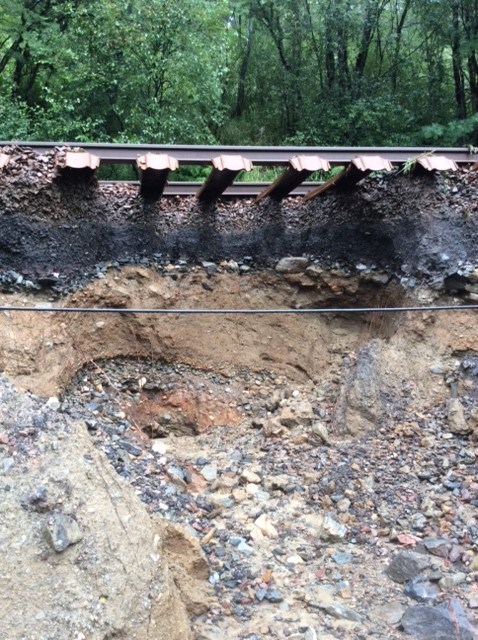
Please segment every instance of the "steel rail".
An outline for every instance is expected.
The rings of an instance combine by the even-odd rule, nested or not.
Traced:
[[[271,183],[265,182],[238,182],[227,188],[221,197],[255,198]],[[196,196],[203,183],[199,182],[169,182],[164,189],[163,196]],[[303,196],[310,190],[316,188],[323,183],[317,182],[305,182],[288,194],[288,196]],[[100,185],[109,185],[128,184],[139,188],[139,181],[134,181],[107,180],[100,181]]]
[[[478,153],[471,153],[468,147],[451,148],[443,147],[329,147],[297,146],[278,147],[268,146],[243,146],[170,145],[148,144],[120,144],[108,143],[0,141],[0,146],[12,146],[29,147],[41,153],[53,150],[56,147],[67,146],[80,148],[99,156],[102,164],[133,164],[138,156],[148,152],[168,154],[176,158],[183,165],[208,165],[213,157],[222,155],[239,154],[249,159],[257,166],[286,166],[292,157],[299,155],[317,155],[327,160],[333,166],[348,164],[355,156],[368,155],[379,155],[394,164],[400,164],[418,156],[430,154],[443,155],[461,164],[468,164],[478,162]]]
[[[253,315],[328,314],[386,313],[423,312],[435,312],[460,310],[465,311],[478,311],[478,304],[470,305],[457,305],[425,306],[383,307],[349,308],[324,308],[302,309],[279,308],[273,309],[216,309],[198,308],[194,309],[168,308],[131,308],[109,308],[49,307],[45,306],[31,307],[24,307],[4,305],[0,306],[0,312],[32,312],[45,313],[116,314],[183,315]]]

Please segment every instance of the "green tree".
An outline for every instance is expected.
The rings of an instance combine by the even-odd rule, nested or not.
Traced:
[[[0,7],[0,131],[3,137],[160,142],[168,143],[303,144],[475,144],[478,107],[478,4],[476,0],[201,0],[2,0]]]

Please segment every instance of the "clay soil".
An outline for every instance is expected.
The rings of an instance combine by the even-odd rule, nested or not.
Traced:
[[[125,356],[184,363],[202,370],[229,373],[243,369],[253,372],[269,371],[275,375],[284,375],[293,382],[318,381],[337,374],[345,353],[356,351],[374,337],[384,338],[394,349],[403,366],[425,397],[436,392],[425,378],[425,372],[436,357],[476,350],[474,316],[473,312],[402,314],[395,316],[360,314],[353,316],[338,313],[319,315],[209,316],[92,314],[16,312],[5,310],[0,314],[0,333],[2,345],[0,368],[22,389],[45,396],[58,394],[82,365],[93,361]],[[327,275],[325,284],[304,288],[294,277],[284,278],[270,271],[244,275],[224,273],[209,277],[200,266],[172,278],[142,267],[128,267],[109,271],[107,276],[88,284],[79,291],[60,300],[63,307],[145,308],[211,308],[215,309],[254,308],[290,308],[299,302],[302,307],[335,303],[341,306],[390,304],[398,299],[401,306],[407,303],[406,293],[393,286],[388,288],[370,287],[365,278],[339,272]],[[0,296],[1,305],[43,307],[51,305],[49,294],[20,293]],[[210,292],[203,287],[204,283],[212,283]]]

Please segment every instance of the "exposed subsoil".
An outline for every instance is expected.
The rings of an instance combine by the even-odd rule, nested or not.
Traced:
[[[476,480],[478,445],[478,340],[475,311],[439,313],[212,316],[19,313],[0,311],[0,370],[19,388],[47,399],[48,410],[63,420],[85,423],[96,448],[104,452],[120,476],[131,486],[151,514],[183,527],[205,552],[213,600],[206,612],[181,585],[189,579],[185,566],[173,576],[178,598],[185,600],[196,639],[262,640],[268,638],[464,640],[475,638],[478,606],[478,484]],[[474,173],[426,177],[397,175],[367,180],[350,194],[331,194],[307,207],[294,200],[257,206],[247,202],[221,202],[213,209],[201,210],[192,198],[144,204],[130,186],[101,187],[87,180],[72,193],[56,176],[54,155],[46,155],[38,172],[38,159],[26,154],[0,175],[0,305],[126,308],[339,308],[475,302],[478,296],[477,183]],[[22,459],[23,425],[0,425],[0,473]],[[276,263],[287,254],[300,259]],[[181,534],[169,534],[169,548]]]
[[[0,549],[2,560],[2,579],[0,583],[0,638],[7,640],[47,640],[125,638],[139,640],[192,640],[189,617],[207,609],[208,597],[207,581],[208,566],[199,549],[199,543],[179,527],[150,517],[130,486],[120,478],[103,454],[94,447],[84,424],[57,410],[43,399],[19,393],[0,375]]]
[[[424,557],[417,578],[430,589],[432,606],[457,596],[472,621],[476,597],[477,491],[475,426],[460,434],[451,434],[447,407],[452,394],[460,398],[466,420],[472,425],[478,390],[475,368],[478,350],[474,312],[405,314],[397,318],[364,315],[216,317],[16,314],[6,311],[1,313],[2,368],[18,386],[45,396],[59,396],[49,402],[66,416],[85,421],[94,441],[151,511],[184,527],[201,542],[209,560],[209,580],[216,592],[212,609],[193,621],[197,638],[314,638],[407,637],[398,629],[399,619],[415,602],[385,572],[393,556],[411,547]],[[174,278],[140,266],[111,270],[61,302],[67,306],[162,307],[284,307],[300,301],[300,305],[378,303],[403,304],[414,299],[395,283],[377,286],[381,273],[323,272],[315,287],[299,287],[296,275],[262,271],[245,274],[182,265]],[[49,304],[44,294],[3,294],[1,304]],[[422,302],[454,302],[423,288],[419,293]],[[349,378],[363,369],[365,384],[355,389]],[[354,410],[342,423],[339,416],[344,399]]]

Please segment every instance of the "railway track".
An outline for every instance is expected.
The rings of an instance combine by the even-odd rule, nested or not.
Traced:
[[[352,188],[372,172],[390,172],[398,166],[406,167],[407,171],[431,172],[456,170],[460,164],[478,168],[478,150],[474,148],[382,147],[296,147],[245,146],[159,145],[63,142],[22,142],[0,141],[0,148],[6,148],[7,153],[0,154],[0,168],[9,163],[8,148],[13,145],[32,149],[40,155],[62,147],[76,150],[66,152],[66,163],[60,167],[74,173],[95,171],[101,163],[108,165],[135,164],[140,176],[139,187],[140,194],[157,200],[162,196],[195,196],[202,201],[212,201],[221,196],[254,198],[258,201],[268,197],[279,201],[286,196],[303,196],[305,201],[319,196],[332,188]],[[189,165],[212,166],[211,172],[204,183],[168,181],[169,176],[181,166]],[[273,183],[236,182],[237,175],[250,171],[254,167],[284,167],[284,171]],[[319,172],[327,176],[332,167],[343,167],[323,183],[307,181]]]
[[[478,161],[478,153],[466,147],[453,148],[415,147],[324,147],[284,146],[280,147],[264,146],[243,146],[169,145],[143,144],[86,143],[74,142],[34,142],[0,141],[0,147],[12,145],[30,147],[41,153],[53,150],[57,147],[65,147],[80,148],[99,157],[102,164],[126,164],[135,163],[137,157],[146,153],[167,154],[176,158],[182,165],[209,165],[213,157],[224,155],[239,155],[249,158],[256,166],[286,166],[292,157],[305,155],[318,156],[327,160],[331,166],[339,166],[350,163],[355,157],[371,155],[385,158],[393,164],[400,164],[417,157],[432,154],[449,158],[458,164],[472,164]]]
[[[225,190],[222,195],[223,197],[242,198],[256,198],[271,184],[267,182],[236,182]],[[163,193],[164,196],[195,196],[203,184],[199,182],[168,182],[165,187]],[[305,196],[310,190],[319,187],[323,182],[304,182],[288,194],[291,196]],[[141,186],[139,181],[100,180],[100,184],[108,185],[129,184],[138,188]]]

